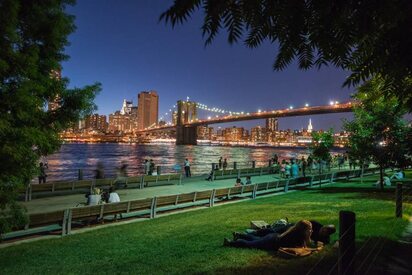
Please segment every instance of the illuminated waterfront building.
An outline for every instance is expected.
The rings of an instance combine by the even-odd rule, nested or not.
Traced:
[[[243,139],[244,131],[244,127],[238,128],[235,126],[234,126],[230,128],[226,128],[222,131],[223,139],[226,141],[240,141]]]
[[[202,126],[198,126],[200,127],[197,127],[197,136],[199,140],[212,140],[213,134],[213,127]]]
[[[278,131],[278,119],[276,118],[267,118],[266,121],[266,131]]]
[[[91,130],[103,132],[103,133],[107,131],[108,125],[107,121],[107,117],[104,115],[92,114],[94,115],[87,116],[85,119],[85,126],[86,130]]]
[[[114,113],[109,115],[109,124],[108,128],[109,132],[113,133],[120,132],[126,133],[127,132],[131,132],[132,130],[132,126],[131,119],[130,115],[122,115],[119,110]]]
[[[250,137],[250,141],[255,142],[262,142],[266,141],[266,133],[265,128],[262,127],[262,126],[258,126],[253,128],[252,127]]]
[[[142,130],[146,128],[156,126],[158,123],[158,107],[159,97],[156,91],[144,91],[138,94],[138,130]]]

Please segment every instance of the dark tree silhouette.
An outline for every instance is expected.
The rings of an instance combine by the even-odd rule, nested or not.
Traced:
[[[296,58],[300,68],[305,69],[331,64],[351,71],[351,75],[346,80],[345,85],[356,85],[377,75],[395,87],[393,91],[400,100],[407,102],[412,111],[412,86],[410,81],[412,69],[412,0],[347,0],[343,1],[329,0],[197,0],[175,0],[173,5],[160,16],[160,20],[170,22],[172,26],[187,21],[195,11],[200,10],[204,11],[204,20],[202,29],[206,44],[210,44],[221,29],[227,29],[229,44],[242,40],[247,46],[252,48],[257,47],[265,41],[272,43],[278,52],[273,66],[275,70],[282,70]]]

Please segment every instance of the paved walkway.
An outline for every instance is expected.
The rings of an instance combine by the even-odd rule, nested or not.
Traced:
[[[119,189],[117,191],[122,201],[126,201],[147,198],[151,198],[155,196],[162,196],[179,194],[228,187],[233,187],[237,178],[221,179],[211,182],[205,181],[206,175],[202,175],[200,176],[194,176],[188,179],[184,178],[181,185],[170,185],[153,186],[142,189],[132,188],[134,189]],[[86,202],[85,194],[74,194],[70,195],[64,195],[33,199],[33,200],[21,203],[28,208],[28,213],[41,213],[70,208],[76,206],[77,204]],[[279,174],[269,174],[271,175],[252,176],[252,183],[258,183],[274,181],[279,179]],[[333,167],[332,172],[343,171]],[[245,176],[243,176],[241,181],[245,182]]]
[[[217,180],[209,182],[204,179],[206,178],[202,176],[198,176],[190,179],[185,179],[181,185],[166,185],[147,187],[143,189],[139,189],[135,188],[131,189],[119,189],[117,191],[122,201],[126,201],[147,198],[151,198],[155,196],[173,195],[177,194],[188,193],[196,191],[215,189],[234,186],[236,179],[234,178]],[[56,196],[36,199],[26,202],[22,202],[23,205],[27,207],[29,213],[40,213],[47,212],[75,207],[79,203],[87,202],[84,194],[73,194],[71,195]],[[271,175],[252,176],[252,183],[259,183],[277,180],[280,178],[276,175],[270,174]],[[245,181],[244,176],[241,180]]]

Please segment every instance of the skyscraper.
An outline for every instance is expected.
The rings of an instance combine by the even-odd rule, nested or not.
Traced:
[[[266,131],[278,131],[278,119],[276,118],[267,118],[266,121]]]
[[[307,132],[310,133],[313,131],[313,127],[311,121],[311,119],[309,119],[309,124],[308,125]]]
[[[142,130],[148,127],[153,126],[158,124],[158,105],[159,97],[156,91],[143,91],[138,94],[138,130]]]
[[[123,115],[127,114],[131,114],[132,106],[133,108],[133,102],[131,101],[127,101],[125,98],[123,101],[122,109],[121,107],[120,113]]]

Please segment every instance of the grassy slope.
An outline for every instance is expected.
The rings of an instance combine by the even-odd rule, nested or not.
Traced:
[[[406,216],[402,219],[394,219],[394,193],[388,190],[382,193],[370,187],[370,182],[362,183],[336,184],[325,189],[291,193],[286,195],[264,198],[202,210],[172,215],[153,220],[108,228],[58,239],[41,241],[0,249],[1,274],[62,273],[131,273],[146,274],[173,273],[177,274],[192,273],[255,273],[270,274],[275,272],[293,274],[308,270],[322,258],[319,272],[327,270],[336,262],[336,250],[330,247],[318,254],[306,258],[287,260],[276,257],[265,251],[229,248],[222,246],[223,237],[230,237],[232,231],[238,231],[247,227],[250,220],[272,220],[286,217],[294,221],[306,218],[316,219],[321,222],[338,224],[338,214],[341,209],[355,211],[357,215],[357,246],[361,247],[371,236],[384,236],[390,244],[392,239],[397,239],[407,224]],[[335,233],[334,240],[339,237]],[[366,249],[361,253],[368,253]]]

